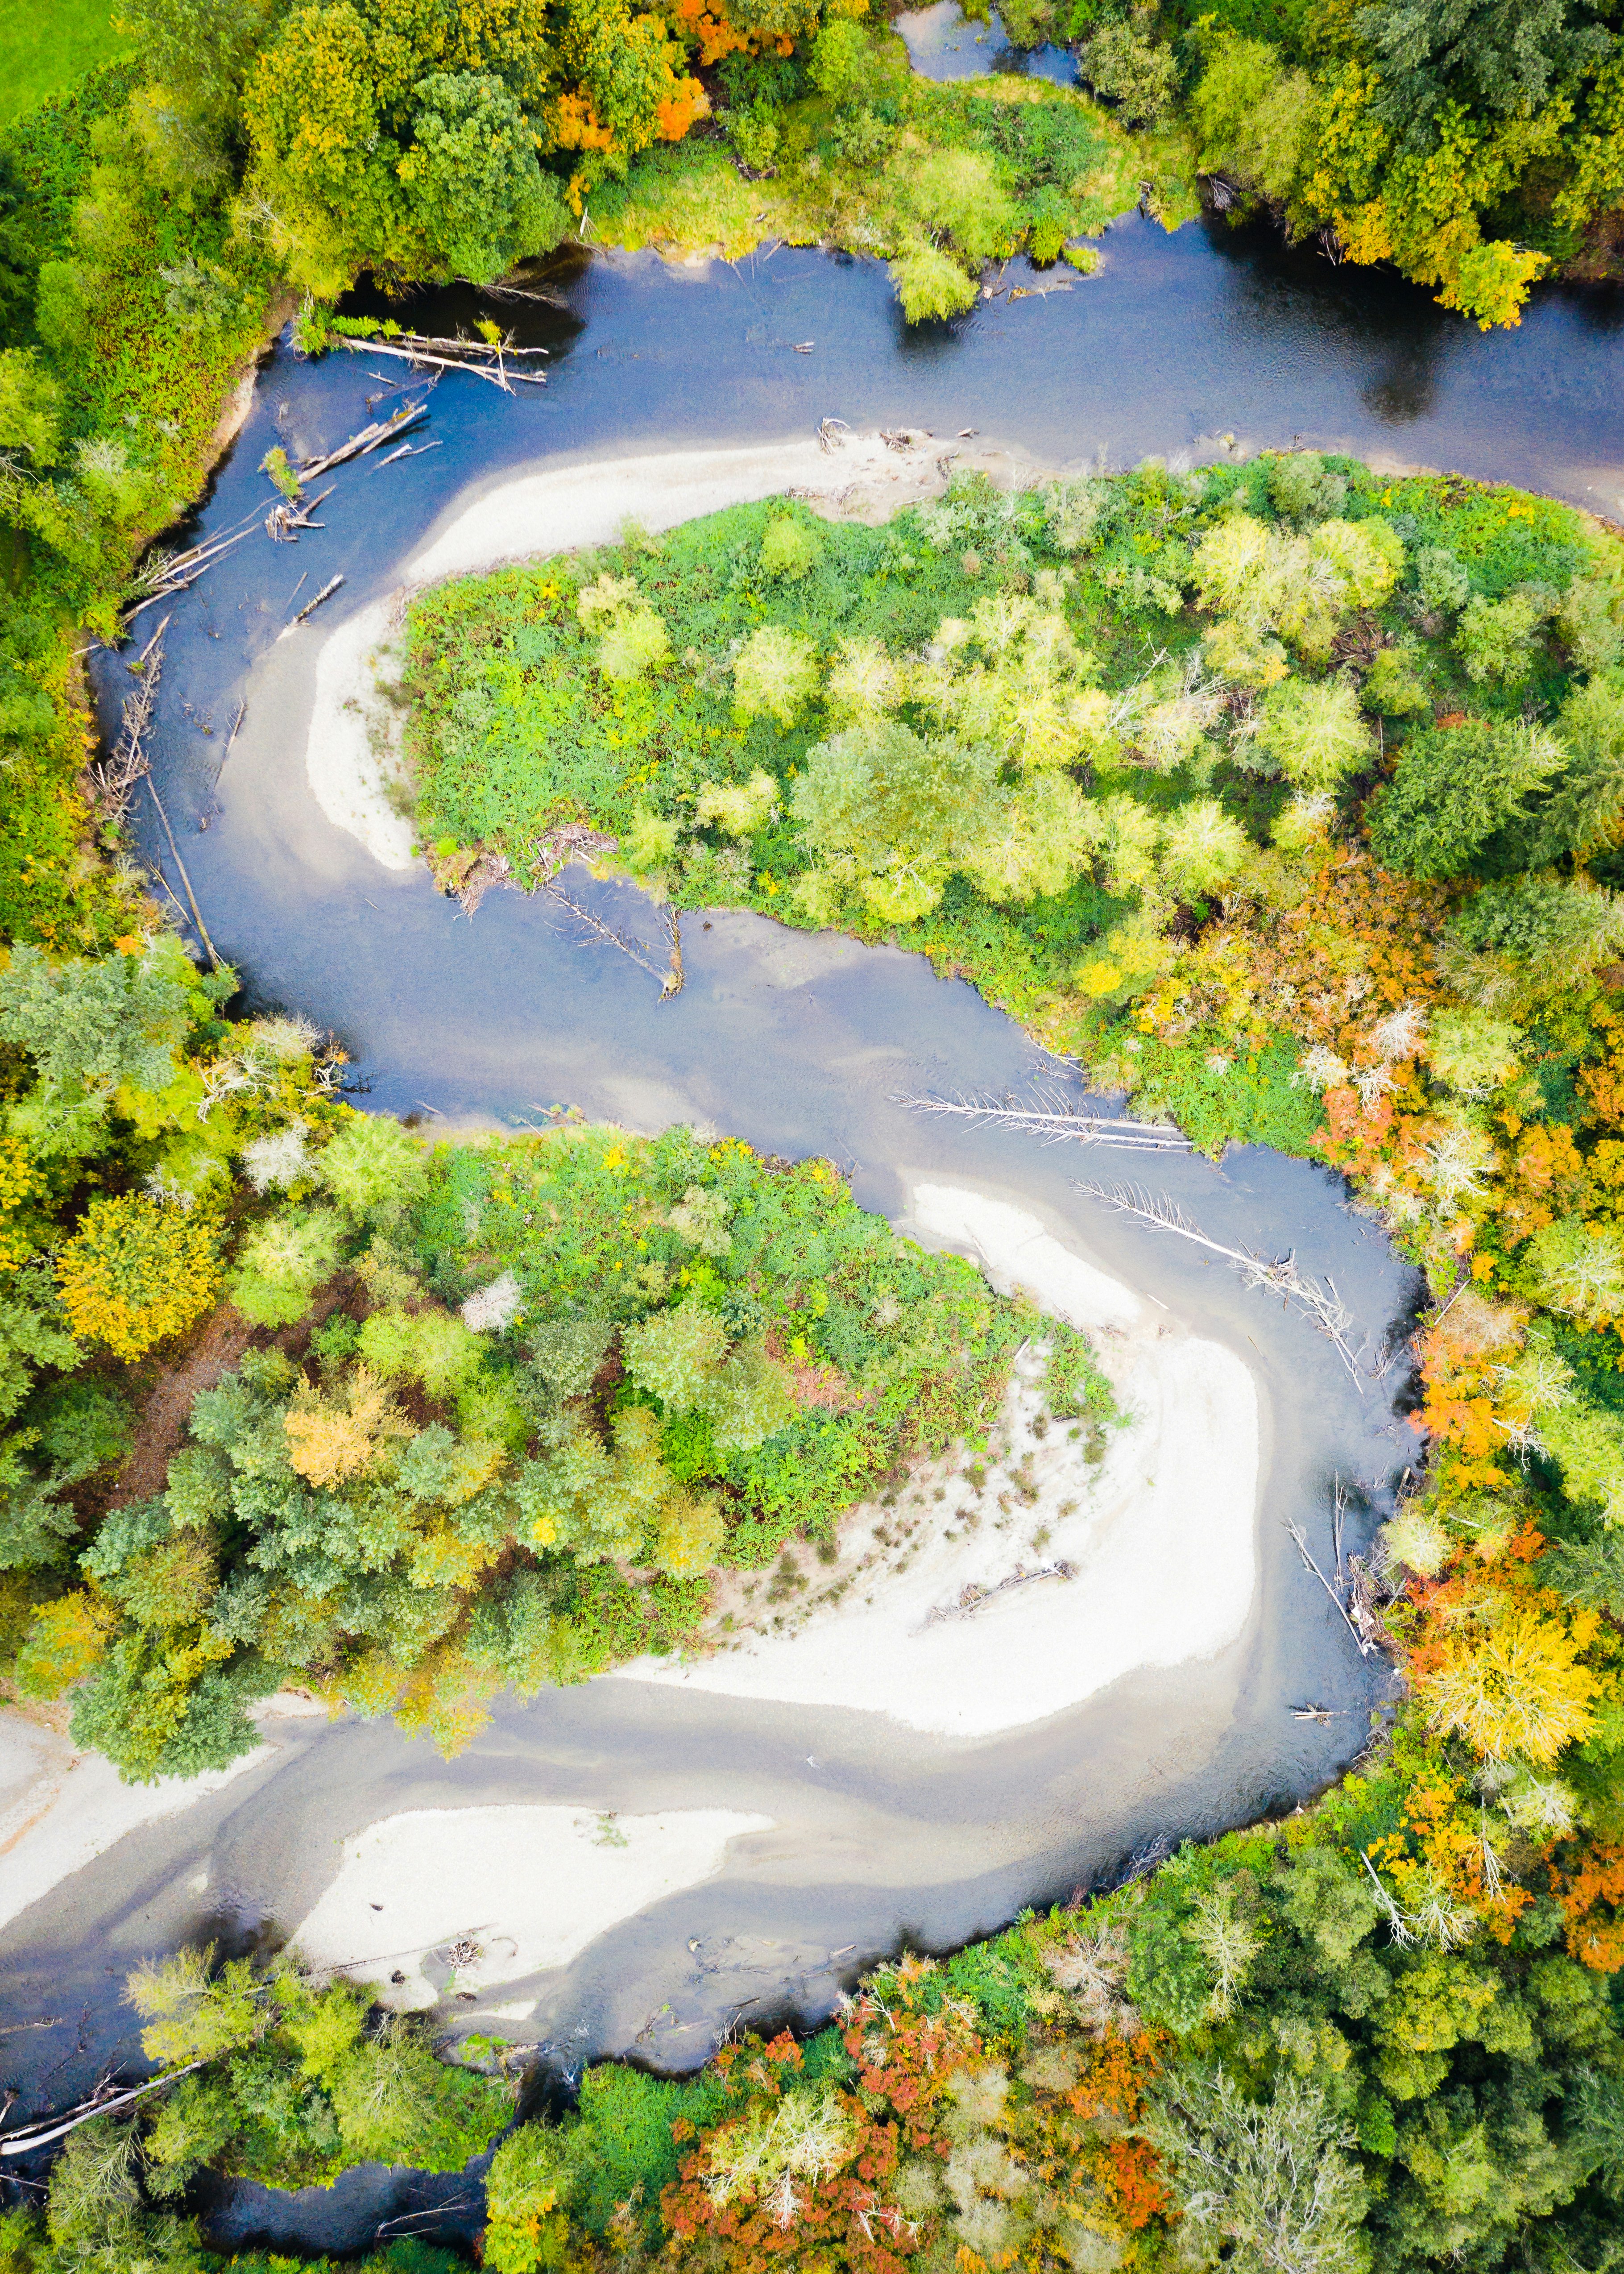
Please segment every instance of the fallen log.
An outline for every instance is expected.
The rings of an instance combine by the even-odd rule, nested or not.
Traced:
[[[292,470],[301,485],[319,478],[321,474],[357,456],[366,455],[387,440],[398,437],[428,413],[426,402],[402,406],[387,419],[371,423],[334,451],[303,463]]]
[[[345,578],[342,573],[334,576],[290,621],[279,635],[279,639],[287,637],[300,625],[328,598],[344,584]]]

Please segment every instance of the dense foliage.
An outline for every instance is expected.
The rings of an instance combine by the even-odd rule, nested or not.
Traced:
[[[79,1230],[56,1250],[62,1315],[36,1276],[37,1308],[18,1304],[17,1404],[6,1542],[15,1682],[30,1698],[74,1692],[73,1733],[139,1780],[222,1766],[256,1742],[245,1705],[292,1676],[364,1714],[387,1712],[452,1752],[468,1741],[495,1691],[582,1679],[642,1650],[671,1650],[704,1611],[710,1569],[771,1562],[791,1533],[818,1539],[898,1461],[970,1433],[995,1404],[1025,1321],[957,1259],[928,1255],[855,1207],[827,1163],[767,1164],[735,1141],[707,1148],[680,1130],[651,1142],[570,1125],[540,1136],[427,1148],[397,1124],[331,1106],[255,1137],[211,1114],[214,1144],[238,1147],[249,1185],[233,1226],[155,1170],[145,1189],[87,1202]],[[85,1531],[64,1491],[85,1474],[84,1427],[56,1455],[48,1419],[74,1412],[72,1369],[101,1347],[116,1359],[172,1338],[212,1303],[228,1237],[236,1253],[225,1282],[235,1314],[263,1339],[194,1399],[161,1492],[129,1495]],[[79,1302],[90,1269],[134,1275],[144,1305]],[[30,1359],[49,1362],[59,1378],[26,1405]],[[100,1398],[117,1412],[120,1392],[103,1364]]]

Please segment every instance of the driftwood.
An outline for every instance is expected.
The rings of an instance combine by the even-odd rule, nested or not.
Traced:
[[[145,745],[163,662],[163,641],[173,615],[166,615],[132,669],[140,684],[124,704],[119,736],[109,757],[92,763],[85,772],[93,802],[109,822],[122,820],[137,782],[147,773],[151,760]]]
[[[150,606],[190,587],[226,553],[244,539],[258,515],[258,509],[231,531],[175,555],[158,555],[140,571],[136,581],[138,591],[146,587],[146,596],[127,612],[124,620],[126,627]]]
[[[62,2137],[82,2124],[119,2110],[177,2081],[206,2064],[200,2059],[129,2090],[81,2105],[61,2120],[48,2118],[17,2133],[0,2137],[0,2156],[28,2155]]]
[[[350,438],[335,450],[303,463],[291,470],[301,485],[317,478],[323,473],[355,456],[368,455],[386,442],[399,436],[427,415],[427,403],[421,401],[414,404],[403,405],[387,420],[374,422]]]
[[[148,770],[144,778],[154,804],[157,811],[190,904],[192,916],[212,969],[219,968],[219,960],[207,929],[189,873],[180,854],[168,816]]]
[[[300,625],[328,598],[344,584],[345,578],[342,573],[334,576],[291,621],[278,636],[279,639],[287,637]]]
[[[508,358],[547,355],[544,348],[517,349],[506,341],[491,343],[402,334],[397,340],[358,339],[338,334],[336,343],[354,353],[379,354],[396,358],[417,366],[440,370],[467,371],[510,394],[515,379],[529,384],[545,385],[545,375],[507,369]]]
[[[311,519],[312,513],[333,492],[333,485],[309,500],[297,501],[281,500],[270,508],[263,524],[267,534],[275,542],[297,543],[298,531],[324,528],[326,524]]]
[[[1175,1203],[1129,1186],[1105,1187],[1083,1180],[1074,1180],[1075,1187],[1114,1209],[1207,1248],[1229,1262],[1250,1287],[1274,1290],[1297,1306],[1334,1344],[1363,1395],[1365,1377],[1346,1337],[1354,1321],[1327,1274],[1320,1286],[1297,1272],[1292,1255],[1269,1261],[1251,1252],[1230,1247],[1207,1238],[1189,1224]]]
[[[993,1599],[1007,1592],[1036,1582],[1051,1579],[1068,1581],[1076,1577],[1075,1568],[1064,1559],[1028,1570],[1018,1568],[1015,1573],[989,1588],[969,1582],[962,1591],[957,1602],[948,1607],[932,1608],[920,1631],[944,1621],[972,1616]]]
[[[1192,1141],[1176,1127],[1079,1111],[1060,1101],[1032,1106],[1013,1105],[1005,1098],[947,1098],[903,1096],[896,1103],[918,1112],[964,1118],[981,1125],[1012,1128],[1038,1136],[1046,1145],[1070,1141],[1088,1146],[1104,1144],[1128,1149],[1188,1152]]]
[[[541,879],[539,887],[583,924],[596,937],[618,949],[651,977],[661,981],[660,1002],[673,998],[681,991],[684,979],[679,917],[675,909],[667,906],[661,910],[670,945],[668,966],[662,971],[638,943],[592,913],[573,898],[552,876]]]

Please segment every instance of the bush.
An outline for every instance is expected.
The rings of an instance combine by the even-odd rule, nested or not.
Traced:
[[[791,727],[802,704],[816,693],[819,677],[816,650],[808,637],[770,624],[754,631],[733,662],[734,704],[746,719],[772,717],[782,729]]]
[[[1169,110],[1177,87],[1177,69],[1171,51],[1146,39],[1124,20],[1105,23],[1085,40],[1079,53],[1082,74],[1097,93],[1118,104],[1123,116],[1132,125],[1156,124]]]
[[[213,1306],[221,1280],[210,1223],[137,1193],[91,1201],[77,1231],[60,1251],[56,1269],[64,1311],[75,1334],[103,1343],[117,1358],[131,1359],[192,1326]]]

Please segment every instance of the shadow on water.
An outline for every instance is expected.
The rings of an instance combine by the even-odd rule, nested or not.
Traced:
[[[1355,1753],[1386,1675],[1361,1660],[1282,1530],[1297,1515],[1326,1561],[1334,1480],[1356,1492],[1356,1547],[1390,1501],[1414,1444],[1395,1368],[1359,1389],[1308,1325],[1179,1245],[1079,1196],[1071,1179],[1100,1161],[906,1113],[901,1093],[1020,1088],[1039,1057],[1012,1022],[910,954],[788,932],[748,915],[687,924],[688,988],[668,1006],[624,960],[564,937],[535,902],[496,893],[470,922],[420,875],[388,872],[323,818],[304,771],[314,661],[332,626],[389,590],[432,531],[481,489],[538,463],[807,434],[822,417],[982,432],[1053,461],[1178,453],[1229,431],[1246,443],[1334,442],[1522,481],[1617,509],[1624,485],[1613,297],[1545,292],[1515,335],[1478,335],[1398,282],[1330,266],[1264,233],[1194,225],[1172,236],[1132,217],[1109,232],[1101,275],[1048,301],[988,303],[961,324],[905,340],[882,267],[787,248],[699,271],[609,259],[554,275],[567,307],[500,303],[489,311],[553,354],[548,388],[515,403],[465,377],[430,390],[432,455],[340,469],[323,529],[290,549],[252,539],[174,606],[155,743],[157,779],[215,941],[256,1005],[297,1006],[344,1036],[372,1105],[433,1119],[526,1125],[556,1101],[645,1130],[687,1118],[784,1154],[826,1153],[849,1169],[859,1201],[901,1217],[911,1183],[936,1177],[1019,1201],[1075,1247],[1243,1358],[1258,1379],[1263,1424],[1256,1593],[1244,1632],[1210,1660],[1139,1670],[1067,1713],[975,1743],[933,1738],[857,1711],[811,1710],[611,1681],[506,1707],[455,1764],[375,1724],[289,1722],[237,1782],[124,1839],[0,1934],[0,1997],[9,2017],[61,2019],[9,2038],[7,2070],[36,2104],[80,2090],[103,2063],[139,2058],[121,1979],[138,1957],[203,1934],[241,1943],[291,1931],[333,1878],[340,1841],[403,1808],[553,1801],[626,1813],[715,1805],[760,1812],[773,1828],[735,1843],[718,1877],[612,1927],[568,1966],[512,1986],[559,2068],[618,2050],[674,2069],[697,2062],[732,2015],[821,2017],[858,1969],[906,1939],[941,1950],[1114,1872],[1148,1841],[1207,1833],[1293,1805]],[[1334,1275],[1374,1354],[1400,1334],[1416,1282],[1324,1170],[1244,1149],[1222,1164],[1159,1156],[1154,1180],[1210,1233]],[[259,459],[331,447],[398,395],[398,368],[344,353],[302,364],[282,345],[267,365],[244,430],[196,522],[217,531],[269,501]],[[411,319],[437,330],[485,309],[471,293],[419,297]],[[341,573],[346,586],[312,626],[279,640],[300,599]],[[99,656],[94,675],[108,722],[130,684],[118,658]],[[1300,1724],[1287,1709],[1308,1699],[1341,1718]]]

